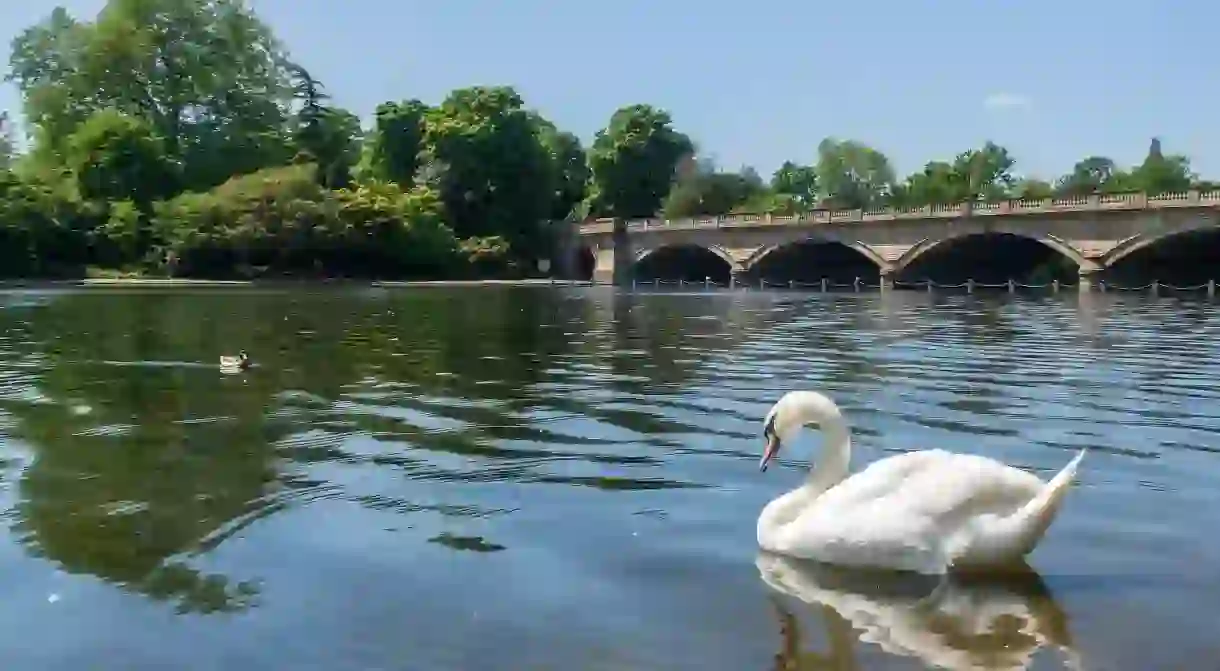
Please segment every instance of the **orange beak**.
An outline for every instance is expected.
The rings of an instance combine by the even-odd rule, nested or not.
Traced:
[[[759,470],[765,472],[769,463],[779,451],[781,444],[777,436],[771,435],[767,440],[763,455],[759,464]]]

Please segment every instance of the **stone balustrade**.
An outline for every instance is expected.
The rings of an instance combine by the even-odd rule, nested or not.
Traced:
[[[936,205],[905,209],[887,208],[872,210],[834,210],[820,209],[796,215],[761,214],[740,214],[671,220],[657,218],[631,221],[627,223],[627,231],[639,231],[660,227],[670,230],[825,224],[894,222],[904,220],[951,219],[967,217],[1042,215],[1059,213],[1213,207],[1220,208],[1220,191],[1192,191],[1151,195],[1143,193],[1121,193],[1028,200],[1017,199],[994,202],[978,202],[953,205]],[[613,219],[605,218],[583,222],[580,226],[581,235],[609,233],[613,231]]]

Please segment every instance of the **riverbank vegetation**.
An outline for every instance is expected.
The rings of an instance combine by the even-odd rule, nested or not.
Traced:
[[[911,207],[968,200],[1128,191],[1164,192],[1213,187],[1195,176],[1186,157],[1163,153],[1155,139],[1144,163],[1126,170],[1105,157],[1088,157],[1055,182],[1018,175],[1008,149],[989,143],[899,179],[885,154],[856,140],[822,140],[811,163],[785,162],[768,181],[751,168],[728,172],[699,157],[695,141],[675,128],[669,113],[646,104],[629,105],[615,111],[588,147],[529,107],[511,86],[459,88],[435,104],[409,98],[380,104],[366,125],[355,112],[332,105],[324,85],[290,55],[269,29],[241,0],[109,0],[98,16],[86,21],[60,9],[14,38],[7,77],[22,93],[25,142],[18,143],[10,112],[0,116],[0,274],[11,276],[75,276],[91,267],[126,273],[195,277],[350,276],[401,278],[522,277],[540,273],[539,260],[552,258],[561,227],[588,217],[700,216],[746,211],[788,213],[818,208]]]

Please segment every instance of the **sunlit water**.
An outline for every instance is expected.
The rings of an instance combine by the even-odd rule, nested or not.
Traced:
[[[61,292],[0,293],[0,421],[7,534],[0,543],[0,669],[792,669],[1049,668],[1126,669],[1215,668],[1220,664],[1220,537],[1215,535],[1220,474],[1220,317],[1207,301],[1115,295],[1023,297],[920,294],[664,293],[616,294],[610,289],[475,288],[414,290]],[[1081,447],[1091,448],[1065,508],[1031,561],[1038,575],[982,584],[853,576],[756,555],[755,519],[767,500],[796,485],[817,441],[811,433],[768,473],[757,472],[762,416],[782,391],[824,388],[843,404],[855,428],[855,468],[894,452],[931,447],[983,454],[1050,476]],[[242,375],[221,374],[216,357],[245,348],[260,366]]]

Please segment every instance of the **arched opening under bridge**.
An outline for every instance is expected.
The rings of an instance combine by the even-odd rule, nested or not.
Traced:
[[[581,246],[576,253],[572,269],[573,279],[581,281],[591,281],[595,272],[596,262],[596,257],[594,252],[589,246]]]
[[[769,285],[787,284],[793,282],[803,286],[819,285],[824,278],[830,286],[853,285],[858,277],[863,284],[876,285],[880,280],[880,269],[877,263],[864,253],[841,242],[812,239],[807,239],[776,247],[766,252],[751,265],[746,274],[747,281],[752,283],[762,281]]]
[[[729,261],[710,249],[697,245],[671,245],[657,248],[649,251],[635,262],[633,277],[640,282],[651,282],[655,281],[672,282],[682,281],[702,284],[707,278],[716,284],[727,285],[730,281],[732,269]]]
[[[1005,284],[1010,280],[1025,285],[1044,285],[1057,281],[1070,284],[1077,282],[1079,270],[1078,262],[1064,253],[1036,239],[1008,233],[984,233],[961,236],[940,242],[919,253],[899,270],[895,279],[899,282],[922,282],[930,280],[938,285],[961,285],[972,279],[976,284],[991,285]]]
[[[1143,286],[1155,281],[1164,284],[1180,287],[1192,287],[1205,284],[1210,280],[1220,281],[1220,228],[1203,228],[1147,240],[1136,240],[1127,248],[1115,249],[1116,254],[1101,276],[1105,282],[1120,286]]]

